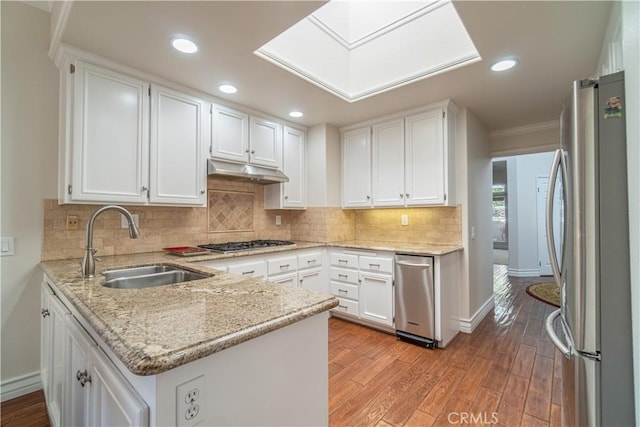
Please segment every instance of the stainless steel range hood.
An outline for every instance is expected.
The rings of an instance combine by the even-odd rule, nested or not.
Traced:
[[[213,175],[228,179],[246,181],[264,185],[276,183],[288,182],[289,178],[280,170],[272,169],[254,165],[234,163],[216,159],[208,159],[208,175]]]

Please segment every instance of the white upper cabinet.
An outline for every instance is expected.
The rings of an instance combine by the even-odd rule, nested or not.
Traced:
[[[439,107],[417,112],[411,115],[377,123],[343,132],[343,208],[370,207],[400,207],[456,204],[452,194],[455,186],[454,179],[454,135],[456,107],[449,101]],[[366,144],[371,134],[371,154],[367,155]],[[371,169],[369,181],[365,171],[369,164]],[[371,195],[371,200],[365,197]]]
[[[406,130],[405,159],[405,201],[407,205],[445,204],[445,163],[446,159],[445,152],[445,142],[443,135],[444,109],[439,109],[430,112],[414,115],[406,118],[405,122]]]
[[[254,116],[250,116],[249,149],[249,162],[255,164],[272,168],[279,168],[281,164],[280,158],[282,151],[282,126],[278,123]]]
[[[369,126],[344,132],[342,144],[343,166],[343,207],[349,208],[362,207],[372,207],[371,190],[371,129]]]
[[[149,107],[148,82],[88,64],[81,61],[76,61],[73,85],[73,114],[71,187],[67,189],[70,201],[140,203],[145,203],[147,199],[149,151]]]
[[[270,184],[265,187],[265,209],[302,209],[306,208],[306,179],[305,132],[295,128],[284,126],[283,131],[282,168],[283,173],[289,178],[288,182],[277,184]]]
[[[217,105],[213,105],[212,114],[212,157],[234,161],[243,163],[248,161],[249,147],[249,115],[245,113],[221,106]]]
[[[61,70],[61,102],[59,200],[63,203],[108,203],[206,206],[206,150],[209,140],[208,112],[204,101],[168,88],[151,84],[147,81],[76,59],[66,62],[69,67]]]
[[[151,103],[152,109],[151,122],[150,167],[150,187],[149,202],[160,204],[190,204],[199,206],[206,205],[206,174],[205,170],[206,158],[205,134],[209,127],[205,123],[209,117],[205,112],[206,104],[201,100],[161,86],[151,85]]]
[[[404,121],[400,119],[375,125],[372,128],[372,190],[374,206],[398,206],[404,204],[404,157],[405,153],[404,144]]]
[[[212,129],[211,152],[212,157],[243,163],[248,163],[273,168],[281,168],[282,142],[282,125],[276,122],[219,105],[214,105],[212,111]]]

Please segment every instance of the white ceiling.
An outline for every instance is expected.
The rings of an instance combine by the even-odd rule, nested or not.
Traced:
[[[308,126],[324,122],[339,126],[451,98],[458,106],[470,108],[490,130],[498,130],[557,119],[562,101],[572,80],[591,76],[595,71],[612,3],[587,1],[517,1],[511,2],[455,1],[454,5],[483,60],[466,66],[353,103],[342,100],[254,55],[255,50],[321,6],[324,1],[176,1],[107,2],[83,1],[74,3],[62,38],[62,42],[236,103],[283,118],[294,108],[305,113],[302,119],[288,119]],[[191,57],[170,48],[169,38],[177,33],[190,35],[199,45],[200,51]],[[503,74],[492,73],[487,69],[494,59],[511,55],[517,56],[520,62],[518,67]],[[221,82],[231,82],[240,89],[235,95],[224,95],[216,90]]]

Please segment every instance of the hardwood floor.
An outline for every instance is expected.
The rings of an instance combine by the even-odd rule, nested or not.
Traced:
[[[544,319],[554,308],[527,295],[525,289],[528,284],[539,282],[539,278],[508,278],[505,266],[494,266],[495,309],[480,323],[472,335],[459,334],[446,349],[429,350],[397,340],[394,336],[334,318],[329,321],[330,426],[364,425],[383,426],[497,425],[506,427],[521,426],[560,426],[561,355],[549,340],[543,326]],[[49,426],[43,395],[41,391],[2,403],[1,414],[2,426]]]
[[[387,426],[494,425],[506,426],[560,426],[561,357],[548,338],[543,326],[544,319],[554,308],[527,295],[525,289],[528,284],[540,282],[540,278],[508,278],[505,266],[494,266],[495,307],[471,335],[460,333],[446,349],[429,350],[399,341],[393,336],[334,318],[330,320],[329,344],[330,400],[330,424],[334,426],[357,425]]]
[[[2,427],[20,427],[24,426],[43,427],[48,427],[50,426],[42,390],[40,390],[2,403],[0,413]]]

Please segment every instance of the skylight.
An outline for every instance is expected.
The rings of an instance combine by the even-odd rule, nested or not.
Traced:
[[[480,60],[480,56],[450,1],[425,0],[421,1],[347,1],[333,0],[257,50],[255,54],[291,72],[348,101],[352,102]]]

